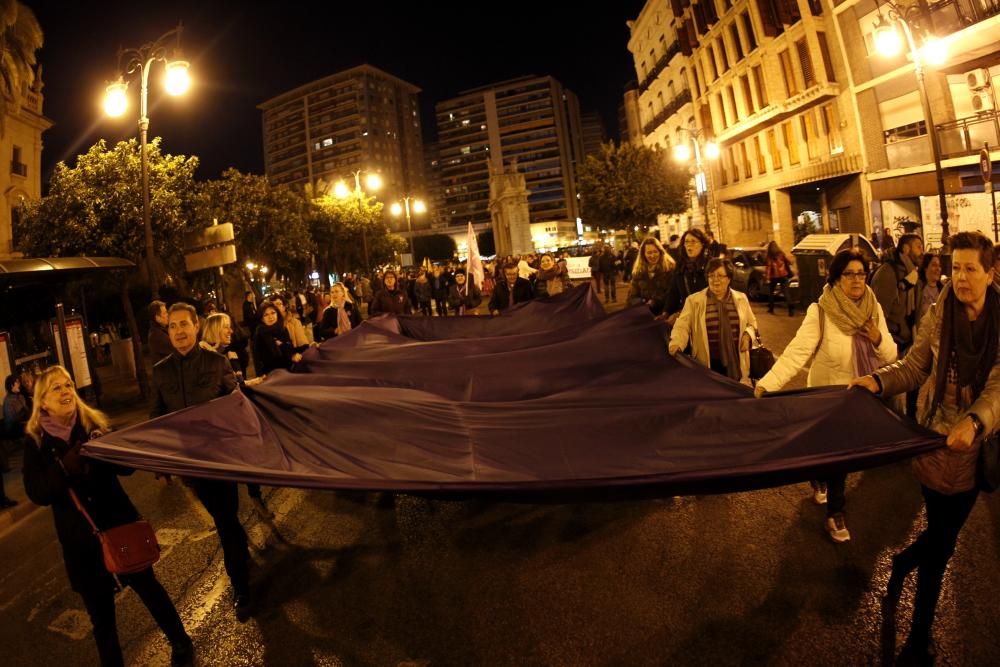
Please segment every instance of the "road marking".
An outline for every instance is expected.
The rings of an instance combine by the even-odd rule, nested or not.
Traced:
[[[76,609],[69,609],[62,612],[48,627],[49,630],[63,635],[78,641],[87,638],[91,633],[91,623],[89,617],[86,612]]]

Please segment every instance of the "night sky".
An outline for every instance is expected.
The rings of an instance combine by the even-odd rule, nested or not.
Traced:
[[[625,21],[637,17],[644,0],[604,0],[597,3],[509,0],[502,2],[313,3],[275,2],[260,6],[245,2],[45,2],[28,0],[45,33],[45,45],[38,55],[44,69],[44,112],[56,125],[43,135],[43,185],[57,161],[71,160],[102,137],[111,142],[137,135],[138,84],[130,84],[130,110],[120,119],[105,118],[101,106],[105,85],[116,77],[117,47],[137,47],[183,22],[185,58],[192,62],[193,88],[186,97],[172,98],[162,90],[162,64],[155,65],[150,78],[150,136],[163,136],[166,152],[200,156],[199,178],[216,178],[227,167],[263,174],[259,103],[299,85],[362,63],[369,63],[422,88],[424,135],[433,134],[433,104],[470,88],[527,74],[552,75],[580,96],[581,109],[600,111],[611,129],[625,84],[636,77],[627,48],[628,32]]]

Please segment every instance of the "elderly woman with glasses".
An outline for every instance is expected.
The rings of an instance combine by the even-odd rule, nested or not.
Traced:
[[[771,370],[756,385],[755,394],[759,397],[768,392],[778,391],[809,364],[807,386],[844,385],[856,377],[869,374],[876,369],[897,360],[897,347],[889,331],[884,313],[873,292],[866,284],[867,275],[863,256],[856,248],[839,252],[830,264],[827,283],[817,303],[809,305],[804,321]],[[826,529],[832,540],[841,543],[851,539],[844,520],[846,474],[838,474],[823,480],[812,482],[814,503],[827,505]]]
[[[671,332],[668,349],[671,355],[675,355],[685,350],[690,343],[692,357],[698,363],[732,379],[749,385],[749,353],[751,342],[751,332],[756,330],[757,323],[746,295],[729,288],[736,268],[729,260],[722,258],[709,259],[705,272],[709,287],[688,296]]]

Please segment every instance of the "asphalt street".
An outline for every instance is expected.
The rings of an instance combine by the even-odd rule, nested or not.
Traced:
[[[135,503],[156,528],[165,553],[156,568],[195,640],[199,665],[878,665],[906,635],[915,581],[908,580],[894,628],[879,603],[889,572],[889,557],[923,528],[919,488],[904,463],[850,475],[847,517],[853,540],[843,546],[831,543],[822,528],[824,509],[813,504],[806,484],[738,494],[610,503],[530,505],[478,501],[446,502],[407,496],[271,489],[264,492],[275,519],[263,522],[244,501],[244,517],[251,536],[256,617],[240,626],[231,610],[231,596],[212,524],[182,484],[165,485],[140,471],[124,481]],[[81,601],[69,588],[48,509],[31,513],[0,535],[0,665],[96,665],[96,654]],[[1000,496],[981,496],[963,533],[945,583],[936,630],[940,665],[995,665],[1000,654]],[[128,662],[137,665],[168,665],[167,644],[135,594],[128,590],[119,597],[119,629]],[[782,350],[802,318],[770,314],[755,304],[765,343]]]

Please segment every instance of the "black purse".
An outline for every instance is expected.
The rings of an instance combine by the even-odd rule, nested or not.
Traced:
[[[755,329],[755,341],[749,353],[750,361],[750,379],[756,382],[765,376],[775,364],[775,355],[766,347],[762,343],[759,331]]]
[[[977,483],[980,490],[990,493],[1000,488],[1000,434],[994,433],[981,442],[976,471]]]

